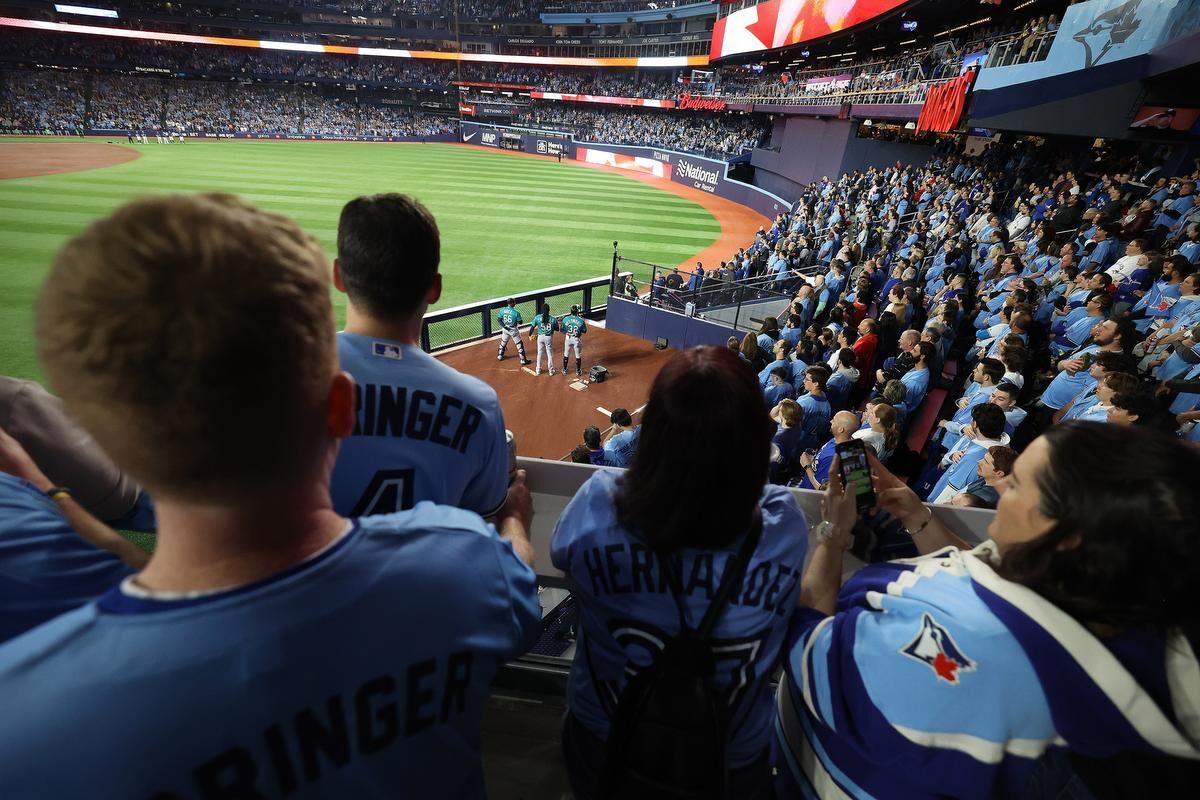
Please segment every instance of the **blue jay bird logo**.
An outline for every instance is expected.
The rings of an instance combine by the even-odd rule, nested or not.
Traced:
[[[1113,46],[1124,43],[1140,26],[1140,21],[1136,17],[1142,0],[1129,0],[1097,15],[1090,24],[1074,33],[1072,38],[1085,48],[1085,68],[1090,68],[1099,62]],[[1093,43],[1098,45],[1098,51],[1093,52]]]
[[[936,622],[929,613],[922,616],[921,626],[915,638],[899,652],[931,667],[939,679],[951,684],[958,684],[960,672],[974,671],[976,665],[974,661],[965,655],[954,641],[948,630]]]

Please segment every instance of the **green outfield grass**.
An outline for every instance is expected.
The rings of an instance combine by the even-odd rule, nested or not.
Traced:
[[[226,191],[241,194],[262,207],[291,216],[320,240],[332,258],[339,209],[355,195],[397,191],[413,194],[434,212],[441,228],[444,293],[438,309],[606,274],[611,267],[612,241],[619,238],[623,253],[648,262],[676,264],[710,245],[719,236],[719,223],[707,210],[677,196],[623,176],[547,159],[526,158],[444,144],[386,144],[329,142],[191,141],[184,145],[139,145],[143,157],[123,165],[75,173],[0,181],[0,375],[40,379],[32,343],[32,310],[36,293],[59,246],[95,218],[135,196],[166,192]],[[333,293],[340,324],[344,313],[344,297]],[[47,137],[29,141],[72,141]]]

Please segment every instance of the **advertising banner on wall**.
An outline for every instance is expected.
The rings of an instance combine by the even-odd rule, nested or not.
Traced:
[[[769,218],[790,209],[790,204],[782,198],[757,187],[730,179],[726,162],[674,151],[655,148],[603,144],[581,143],[576,145],[576,159],[656,176],[719,196],[748,207]]]
[[[513,149],[518,139],[524,152],[554,157],[559,155],[581,161],[645,174],[689,186],[749,207],[769,218],[790,209],[790,203],[782,198],[757,187],[728,178],[729,163],[722,161],[660,148],[576,142],[571,135],[560,131],[543,131],[527,128],[484,124],[464,119],[461,124],[460,142],[497,148]]]

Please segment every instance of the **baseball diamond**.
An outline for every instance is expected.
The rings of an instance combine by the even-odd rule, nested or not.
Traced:
[[[134,145],[141,158],[93,169],[77,160],[72,173],[55,164],[54,150],[81,147],[78,139],[0,139],[0,177],[29,174],[21,170],[34,155],[24,149],[36,146],[47,175],[0,180],[0,321],[6,332],[0,355],[0,374],[24,378],[41,378],[33,353],[31,316],[34,296],[58,247],[96,218],[131,198],[153,193],[215,191],[237,193],[264,208],[291,216],[318,238],[332,260],[338,211],[347,200],[359,194],[398,191],[416,196],[435,213],[441,229],[444,293],[436,309],[606,274],[610,263],[612,231],[620,230],[623,248],[655,263],[682,263],[714,244],[722,232],[721,222],[700,203],[714,207],[714,202],[662,181],[655,185],[601,169],[450,144],[399,144],[328,142],[196,141],[171,145]],[[344,295],[333,293],[339,324],[344,320]],[[131,148],[95,144],[99,150],[124,151]],[[739,225],[744,229],[757,221],[750,218]],[[20,157],[4,155],[20,147]]]

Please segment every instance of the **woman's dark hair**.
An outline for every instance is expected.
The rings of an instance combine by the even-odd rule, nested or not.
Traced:
[[[679,352],[661,370],[653,383],[645,409],[638,448],[629,468],[618,484],[615,503],[618,522],[660,552],[669,552],[684,546],[711,548],[724,546],[746,532],[768,476],[770,445],[776,426],[764,412],[762,391],[755,375],[743,367],[735,353],[721,347],[699,347]],[[726,475],[720,492],[680,499],[677,487],[703,485],[717,474]]]
[[[1195,577],[1200,571],[1200,492],[1196,492],[1195,477],[1200,474],[1200,451],[1167,434],[1100,423],[1073,421],[1050,427],[1043,436],[1049,446],[1048,461],[1036,477],[1041,498],[1040,514],[1053,521],[1050,531],[1035,540],[1015,545],[1005,555],[999,571],[1003,577],[1028,587],[1082,623],[1120,632],[1143,629],[1163,633],[1178,629],[1195,645],[1200,634],[1200,620],[1195,611]]]

